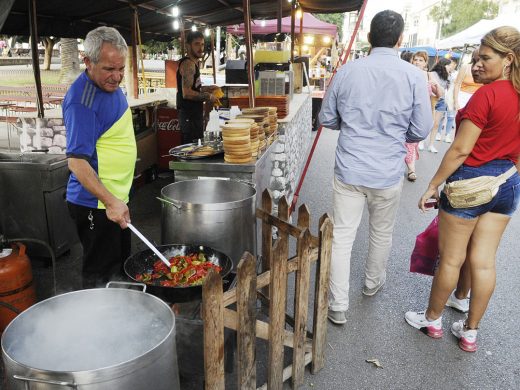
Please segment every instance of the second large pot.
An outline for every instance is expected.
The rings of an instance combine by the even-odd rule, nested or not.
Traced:
[[[163,202],[161,217],[161,238],[163,244],[182,243],[208,246],[222,252],[231,258],[235,268],[245,250],[256,256],[256,227],[255,206],[256,190],[250,185],[238,181],[214,179],[201,179],[176,182],[164,187],[161,191]]]
[[[29,308],[13,320],[2,335],[2,351],[8,390],[34,389],[39,390],[79,389],[84,390],[140,390],[144,389],[163,390],[179,390],[179,383],[175,339],[175,317],[169,306],[150,294],[132,290],[107,288],[76,291],[52,297]]]

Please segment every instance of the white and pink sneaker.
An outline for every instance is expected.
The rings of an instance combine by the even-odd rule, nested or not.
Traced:
[[[432,321],[427,319],[425,315],[425,311],[417,312],[410,311],[405,314],[405,319],[408,324],[414,328],[418,329],[430,337],[435,338],[441,338],[443,334],[442,325],[442,316],[437,319]]]
[[[465,327],[464,320],[460,320],[452,324],[451,330],[454,336],[458,338],[459,342],[458,344],[461,349],[467,352],[475,352],[477,349],[477,329],[469,329]]]

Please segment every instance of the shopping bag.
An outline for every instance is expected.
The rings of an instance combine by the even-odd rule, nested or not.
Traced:
[[[437,267],[439,255],[438,242],[438,216],[436,216],[426,229],[416,237],[416,241],[415,246],[411,255],[410,264],[410,272],[413,272],[433,276]]]

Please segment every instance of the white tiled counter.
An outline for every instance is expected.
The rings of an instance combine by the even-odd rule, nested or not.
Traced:
[[[271,154],[272,167],[269,188],[276,205],[281,197],[285,195],[290,205],[307,158],[312,139],[312,102],[311,95],[307,93],[295,94],[290,104],[289,114],[286,118],[279,120],[279,126],[278,131],[279,135],[278,142]]]

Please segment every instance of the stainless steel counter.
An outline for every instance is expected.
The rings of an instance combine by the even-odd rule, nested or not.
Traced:
[[[217,177],[244,181],[254,183],[257,191],[257,206],[261,200],[261,192],[269,186],[272,164],[270,156],[272,152],[276,147],[278,141],[274,141],[262,154],[256,161],[245,164],[232,164],[224,162],[223,155],[208,158],[193,160],[176,160],[170,161],[169,165],[170,169],[174,171],[176,181],[190,180],[207,177]]]

